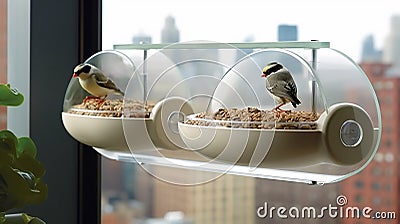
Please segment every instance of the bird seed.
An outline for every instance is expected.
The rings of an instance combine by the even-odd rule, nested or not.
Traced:
[[[317,113],[302,111],[273,111],[263,110],[253,107],[249,107],[244,109],[239,109],[235,108],[229,109],[222,108],[213,113],[202,112],[196,115],[194,118],[186,120],[184,123],[193,125],[208,126],[222,126],[230,128],[245,128],[268,129],[317,129],[317,121],[320,115]]]
[[[82,104],[75,105],[68,111],[69,113],[83,115],[91,116],[110,117],[121,117],[124,115],[129,118],[148,118],[155,104],[149,102],[146,104],[143,103],[143,101],[136,100],[126,101],[124,103],[123,99],[107,99],[103,102],[98,99],[89,99],[80,103]]]

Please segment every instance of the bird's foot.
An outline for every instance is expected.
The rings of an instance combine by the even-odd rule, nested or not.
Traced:
[[[281,107],[286,103],[283,103],[285,102],[281,103],[271,110],[277,112],[281,112],[286,111],[280,108]]]
[[[100,97],[92,96],[86,96],[84,100],[83,99],[83,104],[84,104],[88,103],[86,102],[92,99],[98,99],[99,101]]]
[[[280,118],[281,114],[284,113],[289,113],[292,111],[290,110],[286,110],[279,108],[281,107],[276,107],[272,110],[275,114],[275,116],[277,119]]]
[[[272,111],[277,113],[286,112],[291,112],[291,110],[286,110],[280,108],[280,107],[276,107],[272,109]]]
[[[105,103],[105,97],[104,99],[100,99],[98,100],[96,109],[99,110],[101,106]]]
[[[96,104],[96,109],[99,110],[101,106],[105,103],[106,99],[107,96],[102,97],[90,96],[86,96],[84,100],[83,99],[83,104],[85,104],[90,100],[94,99],[97,105]]]
[[[99,110],[101,106],[105,103],[107,95],[103,97],[104,98],[99,97],[97,102],[97,106],[96,109]]]

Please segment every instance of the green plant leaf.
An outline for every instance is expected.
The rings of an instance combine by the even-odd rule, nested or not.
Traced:
[[[17,90],[12,88],[10,88],[10,84],[0,84],[0,105],[11,106],[18,106],[22,104],[24,100],[24,96]]]
[[[0,133],[0,150],[3,150],[10,154],[12,154],[14,157],[16,154],[16,149],[18,144],[18,140],[17,138],[11,131],[7,130],[1,130]]]
[[[37,153],[37,149],[35,144],[31,138],[27,137],[22,137],[18,138],[18,145],[16,151],[17,158],[18,157],[20,157],[23,153],[29,155],[34,158],[36,158]]]

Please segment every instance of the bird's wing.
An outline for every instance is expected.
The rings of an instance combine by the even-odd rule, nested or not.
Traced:
[[[295,83],[292,78],[289,82],[287,82],[284,88],[287,90],[287,95],[288,93],[289,97],[287,97],[291,102],[296,104],[300,104],[300,102],[298,98],[297,97],[297,88]]]
[[[109,89],[113,89],[117,91],[120,91],[115,84],[114,84],[112,80],[111,80],[107,77],[101,73],[94,73],[91,75],[93,75],[95,79],[97,84],[102,87]]]
[[[284,88],[287,90],[290,95],[292,95],[296,96],[297,94],[297,88],[293,80],[289,80],[291,81],[287,82]]]
[[[286,89],[287,83],[283,81],[277,81],[275,84],[269,87],[267,87],[267,90],[271,92],[273,95],[284,98],[288,98],[287,90]]]
[[[267,78],[267,89],[270,93],[278,97],[290,100],[291,102],[296,104],[300,104],[300,102],[297,97],[297,88],[295,83],[290,73],[285,69],[285,70],[279,72],[271,75]],[[273,86],[268,86],[268,84],[270,81],[275,84],[271,85]]]
[[[272,85],[274,86],[268,86],[266,87],[269,92],[273,93],[274,89],[274,87],[275,89],[277,85]]]
[[[295,84],[294,81],[288,81],[290,82],[282,81],[277,81],[273,86],[269,87],[267,87],[267,90],[277,97],[288,99],[293,102],[293,101],[297,103],[298,102],[297,97],[297,89]]]

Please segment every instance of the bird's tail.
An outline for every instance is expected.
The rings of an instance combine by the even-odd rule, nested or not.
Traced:
[[[296,106],[302,103],[300,101],[297,97],[293,97],[293,100],[291,102],[294,108],[298,107]]]
[[[118,90],[114,92],[119,95],[123,96],[126,94],[124,92],[118,89]]]

